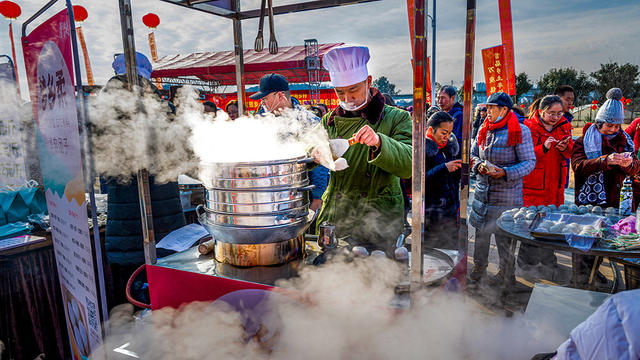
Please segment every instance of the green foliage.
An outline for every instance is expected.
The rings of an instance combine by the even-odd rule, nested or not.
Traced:
[[[528,75],[524,72],[522,72],[517,75],[516,76],[515,80],[516,102],[517,103],[520,97],[529,91],[530,91],[533,85],[531,81],[529,80]]]
[[[394,96],[392,95],[397,95],[401,92],[398,90],[396,90],[396,85],[390,82],[384,75],[373,81],[372,86],[378,89],[381,93],[385,93]]]
[[[638,76],[640,75],[639,66],[628,63],[621,65],[615,62],[605,64],[601,64],[600,70],[591,73],[591,75],[595,80],[595,89],[600,102],[606,100],[606,92],[611,88],[616,87],[621,89],[624,97],[631,98],[637,97],[640,93],[640,84],[638,81]]]
[[[584,71],[578,71],[572,68],[563,68],[559,69],[553,68],[550,71],[543,75],[538,84],[540,93],[537,95],[542,96],[552,94],[555,88],[560,85],[570,85],[576,90],[575,103],[576,106],[585,104],[590,102],[589,94],[595,89],[595,84]]]

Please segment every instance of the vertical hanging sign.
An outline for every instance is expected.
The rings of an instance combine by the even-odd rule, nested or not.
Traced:
[[[22,39],[24,58],[36,127],[37,142],[53,238],[55,255],[63,298],[68,332],[74,359],[86,358],[103,342],[98,309],[98,297],[88,222],[79,130],[74,86],[71,32],[69,16],[66,9],[47,20]]]
[[[510,0],[498,0],[502,43],[505,47],[507,67],[508,67],[508,95],[515,95],[515,70],[514,49],[514,45],[512,25],[512,17]]]
[[[508,85],[507,73],[508,69],[506,61],[505,47],[504,45],[500,45],[491,48],[483,49],[482,53],[487,95],[488,96],[496,92],[506,92]]]

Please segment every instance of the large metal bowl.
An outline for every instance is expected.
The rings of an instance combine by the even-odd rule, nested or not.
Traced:
[[[317,216],[317,212],[309,210],[307,217],[300,218],[295,222],[283,225],[258,227],[225,225],[213,224],[208,221],[205,214],[199,214],[199,221],[213,237],[216,241],[220,241],[233,244],[259,244],[279,242],[288,239],[293,239],[303,234]]]
[[[268,213],[264,214],[250,213],[221,213],[199,206],[196,210],[198,214],[203,213],[209,223],[223,225],[246,226],[260,227],[267,226],[275,226],[288,224],[297,222],[308,215],[309,205],[285,211]]]
[[[211,201],[206,201],[206,208],[212,211],[221,213],[254,214],[268,214],[276,212],[277,213],[281,212],[309,206],[309,201],[305,198],[294,199],[296,200],[277,202],[257,204],[236,204],[222,203]]]
[[[309,191],[313,189],[313,185],[298,187],[288,188],[261,189],[260,191],[242,190],[207,189],[206,196],[208,202],[222,203],[227,204],[267,204],[298,200],[309,201]]]

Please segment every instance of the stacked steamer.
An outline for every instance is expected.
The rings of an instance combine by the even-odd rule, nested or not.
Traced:
[[[210,163],[205,165],[211,178],[206,180],[206,206],[198,209],[199,219],[215,239],[215,257],[217,261],[238,266],[251,266],[280,264],[301,257],[304,251],[304,243],[303,234],[313,220],[314,214],[309,208],[310,202],[310,192],[314,186],[309,184],[307,166],[313,159],[302,156],[283,160],[233,163]]]

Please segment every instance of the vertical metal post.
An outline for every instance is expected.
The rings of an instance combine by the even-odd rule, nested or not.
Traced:
[[[17,61],[15,52],[15,48],[13,35],[12,26],[12,21],[10,21],[9,24],[9,33],[11,45],[13,59],[13,63],[16,83],[18,95],[19,99],[21,97],[21,93],[19,81],[19,76],[17,66]]]
[[[236,17],[234,17],[233,22],[234,50],[236,73],[236,79],[238,103],[238,110],[240,115],[244,114],[246,109],[245,102],[245,76],[243,50],[242,35],[241,20],[239,19],[240,5],[240,0],[233,0],[233,8],[236,13]]]
[[[424,200],[425,180],[424,175],[425,161],[424,157],[425,137],[425,129],[426,71],[426,57],[427,41],[426,32],[427,8],[425,0],[416,0],[414,16],[414,46],[413,91],[414,95],[413,104],[413,161],[412,184],[412,215],[411,256],[411,270],[410,274],[411,288],[411,293],[415,294],[422,284],[423,270],[422,241],[424,229]]]
[[[436,0],[432,0],[432,49],[430,65],[431,65],[431,97],[432,105],[436,103],[436,62],[437,64],[436,57]]]
[[[157,259],[156,254],[155,239],[153,225],[153,220],[151,203],[149,185],[149,174],[147,169],[140,169],[137,174],[137,179],[143,236],[143,246],[146,264],[155,264]],[[140,93],[137,76],[135,42],[133,30],[131,4],[130,0],[119,0],[119,6],[124,53],[127,75],[127,84],[129,89],[138,97]]]
[[[467,222],[468,218],[467,213],[469,193],[470,159],[470,130],[472,106],[475,38],[475,16],[476,0],[467,0],[466,29],[465,54],[464,82],[463,93],[464,98],[463,111],[463,117],[461,157],[462,161],[461,176],[460,201],[460,216],[459,247],[466,254],[468,250],[468,227]],[[466,270],[466,260],[463,265]]]

